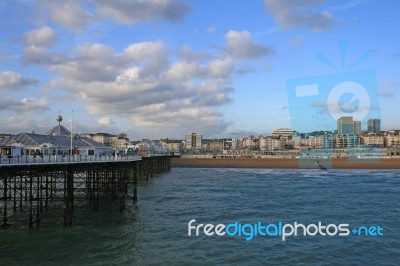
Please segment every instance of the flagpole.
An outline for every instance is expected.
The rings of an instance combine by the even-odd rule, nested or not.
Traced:
[[[71,144],[70,142],[71,148],[70,146],[71,150],[70,154],[72,157],[73,149],[73,109],[72,109],[71,128],[71,142],[70,140]]]

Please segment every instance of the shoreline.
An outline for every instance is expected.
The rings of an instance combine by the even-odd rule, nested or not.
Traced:
[[[171,167],[205,168],[244,168],[295,169],[319,169],[319,167],[315,164],[314,159],[305,159],[281,158],[267,158],[263,159],[257,158],[209,158],[205,159],[193,158],[171,158]],[[400,169],[400,158],[380,158],[378,159],[319,159],[318,161],[322,167],[329,169]]]

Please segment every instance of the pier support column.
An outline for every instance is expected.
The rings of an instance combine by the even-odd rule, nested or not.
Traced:
[[[132,198],[133,202],[137,202],[137,186],[138,170],[138,163],[134,163],[133,170],[132,168],[133,172],[133,196]]]
[[[40,207],[41,203],[40,192],[40,175],[35,178],[37,178],[36,183],[36,219],[35,217],[36,226],[39,226],[40,222]]]
[[[127,179],[125,171],[121,170],[119,171],[118,172],[118,188],[120,207],[120,211],[123,211],[125,208],[125,195],[126,177]]]
[[[74,191],[73,184],[73,176],[74,172],[72,167],[68,168],[65,172],[65,177],[64,175],[65,180],[64,185],[65,183],[64,192],[64,224],[65,226],[72,225],[72,220],[73,200],[73,195]]]
[[[13,208],[14,214],[17,210],[17,176],[14,176],[13,192]]]
[[[4,201],[3,213],[2,226],[1,224],[2,228],[3,228],[7,227],[8,223],[7,216],[7,185],[8,187],[7,180],[7,175],[5,175],[3,181],[4,189],[3,193]]]
[[[33,194],[33,186],[32,181],[33,183],[33,177],[31,173],[29,173],[29,228],[32,228],[33,226]]]
[[[99,171],[95,171],[95,174],[93,184],[93,191],[94,199],[93,197],[94,209],[97,210],[98,210],[99,206],[99,184],[100,182]]]
[[[151,158],[149,167],[150,169],[150,177],[153,178],[154,170],[155,162],[156,158]]]

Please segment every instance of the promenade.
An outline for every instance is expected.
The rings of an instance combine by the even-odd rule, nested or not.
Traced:
[[[320,169],[315,163],[315,160],[311,159],[274,158],[261,159],[259,158],[218,158],[206,159],[172,158],[171,163],[171,167],[212,168],[260,168],[293,169]],[[321,165],[328,169],[400,169],[400,158],[378,158],[376,159],[331,159],[317,160]]]

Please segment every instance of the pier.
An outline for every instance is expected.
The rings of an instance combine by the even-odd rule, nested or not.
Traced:
[[[136,202],[138,198],[137,193],[137,185],[140,180],[148,180],[158,174],[169,171],[171,167],[170,158],[166,156],[144,157],[135,156],[129,157],[105,157],[101,158],[93,157],[80,158],[76,157],[65,158],[49,157],[43,158],[6,158],[0,165],[0,228],[7,228],[11,226],[26,226],[30,228],[39,226],[45,214],[56,209],[63,212],[59,220],[66,226],[73,225],[73,216],[74,204],[78,201],[87,201],[94,210],[100,210],[99,199],[110,199],[116,201],[121,212],[125,209],[127,201]]]

